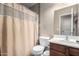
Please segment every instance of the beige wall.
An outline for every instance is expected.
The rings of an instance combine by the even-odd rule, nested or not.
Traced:
[[[41,3],[40,6],[40,35],[48,36],[52,36],[54,33],[54,24],[53,26],[54,22],[54,11],[68,6],[74,5],[75,4],[62,3],[54,3],[56,4],[52,3]]]
[[[36,4],[29,8],[31,9],[31,10],[39,15],[40,11],[40,4],[38,4],[40,3]]]

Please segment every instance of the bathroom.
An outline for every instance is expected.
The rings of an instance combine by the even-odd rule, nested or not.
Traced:
[[[71,3],[4,3],[0,3],[0,33],[1,31],[0,36],[0,56],[79,56],[79,24],[78,26],[79,22],[79,4]]]

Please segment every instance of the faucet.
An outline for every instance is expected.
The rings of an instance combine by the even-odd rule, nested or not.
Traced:
[[[66,36],[66,40],[68,40],[68,36]]]

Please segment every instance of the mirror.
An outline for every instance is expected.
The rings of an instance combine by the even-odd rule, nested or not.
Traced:
[[[72,6],[70,6],[56,10],[55,9],[54,16],[54,34],[57,35],[61,35],[74,36],[78,36],[78,32],[77,34],[78,30],[78,4]]]

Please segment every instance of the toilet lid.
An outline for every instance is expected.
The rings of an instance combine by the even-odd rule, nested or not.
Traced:
[[[39,45],[36,46],[32,49],[35,51],[39,51],[44,50],[44,47]]]

